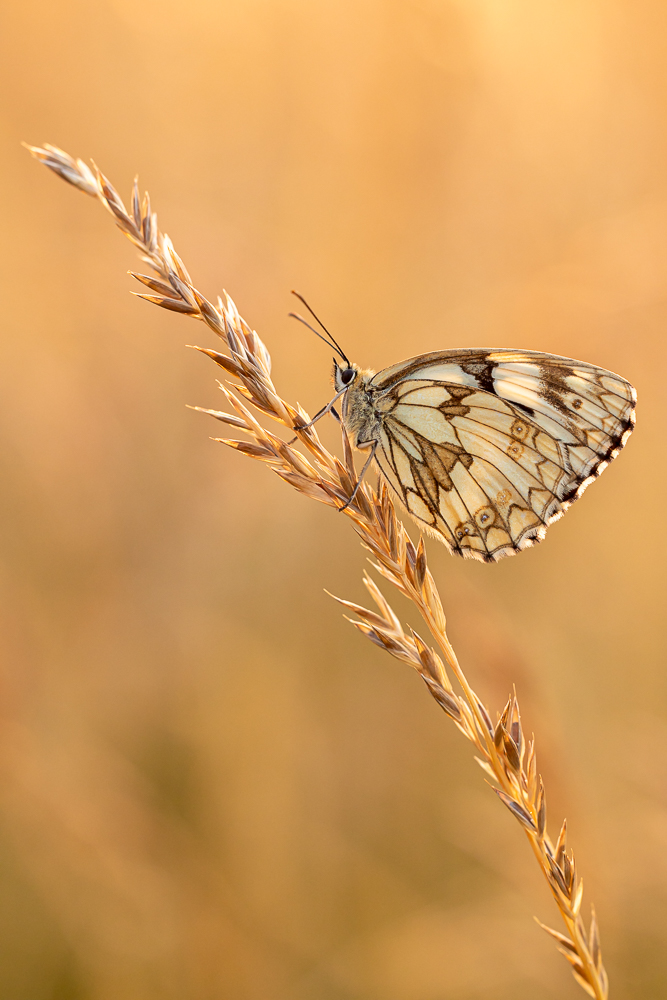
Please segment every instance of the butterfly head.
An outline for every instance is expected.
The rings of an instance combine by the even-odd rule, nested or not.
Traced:
[[[359,366],[346,361],[341,365],[334,357],[333,380],[336,391],[340,392],[352,386],[358,378],[360,371]]]
[[[359,399],[363,397],[370,399],[373,395],[373,388],[369,385],[376,372],[370,369],[361,369],[357,364],[349,362],[346,358],[342,365],[334,357],[333,381],[337,394],[345,393],[345,399]]]

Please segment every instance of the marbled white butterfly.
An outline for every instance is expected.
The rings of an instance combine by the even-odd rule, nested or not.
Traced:
[[[342,421],[356,448],[371,450],[363,472],[374,459],[384,480],[418,524],[442,540],[451,552],[491,563],[543,540],[548,526],[560,517],[625,446],[634,426],[635,389],[623,377],[587,363],[544,353],[503,349],[448,350],[421,355],[375,373],[350,363],[329,333],[343,364],[334,361],[335,397],[318,417],[342,397]]]

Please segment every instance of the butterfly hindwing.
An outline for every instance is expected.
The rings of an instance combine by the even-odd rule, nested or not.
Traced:
[[[453,553],[494,562],[542,539],[549,524],[556,520],[620,451],[634,427],[635,391],[625,379],[594,366],[546,354],[499,350],[427,354],[379,372],[371,381],[381,429],[375,456],[381,472],[413,517],[443,540]]]

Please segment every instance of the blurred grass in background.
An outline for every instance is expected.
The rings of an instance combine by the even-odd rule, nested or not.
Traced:
[[[49,141],[97,162],[126,196],[136,170],[198,286],[210,296],[226,287],[272,349],[278,385],[313,412],[329,399],[329,356],[322,344],[287,318],[292,286],[301,289],[356,362],[379,368],[424,351],[467,346],[521,347],[572,356],[619,371],[639,388],[639,427],[622,456],[538,548],[494,567],[463,564],[429,542],[457,650],[478,690],[499,709],[515,681],[528,731],[535,729],[554,830],[565,812],[589,898],[596,902],[614,997],[653,1000],[667,992],[667,698],[664,662],[665,329],[667,322],[667,7],[659,0],[318,0],[67,1],[13,0],[0,11],[3,337],[0,370],[0,657],[0,996],[20,1000],[550,1000],[580,996],[563,961],[530,917],[556,920],[544,885],[512,818],[492,796],[468,749],[413,676],[354,633],[322,588],[358,600],[364,555],[345,523],[286,489],[274,476],[209,442],[218,429],[183,404],[218,405],[213,369],[182,344],[213,341],[202,327],[151,308],[127,295],[135,256],[98,207],[38,169],[18,143]]]

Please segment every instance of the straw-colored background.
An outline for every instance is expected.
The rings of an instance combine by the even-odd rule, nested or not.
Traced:
[[[134,254],[102,209],[33,163],[18,142],[52,142],[99,163],[126,196],[136,171],[200,288],[211,297],[225,286],[273,351],[278,386],[313,411],[329,399],[330,351],[287,317],[292,286],[305,293],[357,362],[379,368],[424,351],[461,346],[523,347],[572,356],[619,371],[639,387],[638,428],[626,451],[538,548],[494,567],[459,562],[429,541],[430,555],[447,603],[452,638],[474,684],[497,710],[516,682],[527,729],[536,731],[554,835],[565,812],[589,898],[595,900],[615,1000],[662,998],[667,991],[667,717],[664,649],[665,333],[667,323],[667,5],[661,0],[102,0],[9,0],[0,14],[3,339],[0,367],[1,445],[0,997],[15,1000],[559,1000],[580,995],[562,959],[531,919],[558,920],[520,829],[490,791],[464,742],[412,674],[354,633],[323,589],[359,600],[364,555],[344,520],[293,493],[267,471],[209,441],[221,429],[183,404],[218,405],[214,366],[181,345],[214,340],[203,327],[130,298]]]

